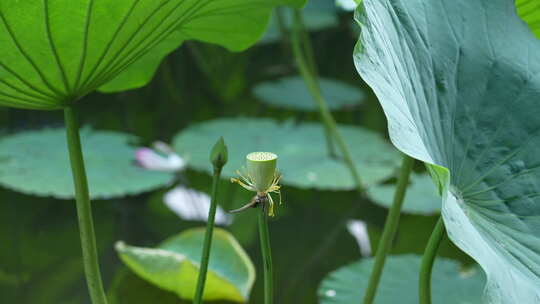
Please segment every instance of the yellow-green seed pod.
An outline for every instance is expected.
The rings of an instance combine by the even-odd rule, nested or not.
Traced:
[[[266,192],[271,186],[276,173],[277,161],[278,156],[276,154],[269,152],[251,152],[246,157],[246,161],[247,173],[257,191],[260,192]]]

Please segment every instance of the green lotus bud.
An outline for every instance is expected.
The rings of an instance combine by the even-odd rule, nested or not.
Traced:
[[[223,138],[224,137],[220,137],[220,138],[216,143],[212,149],[211,153],[210,154],[210,160],[214,167],[214,170],[221,170],[228,160],[228,150]]]
[[[246,155],[246,165],[247,173],[253,185],[258,192],[267,192],[272,185],[276,174],[277,160],[278,156],[276,154],[269,152],[254,152]]]

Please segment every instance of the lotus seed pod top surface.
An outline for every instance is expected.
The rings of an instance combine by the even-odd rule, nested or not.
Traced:
[[[253,183],[258,192],[265,192],[271,185],[275,175],[277,164],[277,160],[278,156],[276,154],[269,152],[252,152],[246,156],[246,162],[247,172]]]

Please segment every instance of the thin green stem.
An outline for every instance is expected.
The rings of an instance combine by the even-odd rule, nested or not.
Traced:
[[[214,171],[212,189],[212,195],[210,208],[208,218],[204,241],[199,273],[196,292],[193,301],[194,304],[201,304],[203,296],[207,272],[209,261],[213,232],[215,220],[215,216],[217,208],[217,204],[218,186],[220,178],[221,173],[221,169],[215,169]]]
[[[67,141],[71,164],[72,172],[75,188],[76,203],[82,250],[84,268],[88,287],[91,299],[93,304],[106,304],[107,302],[100,273],[92,215],[88,186],[83,156],[81,147],[78,123],[75,106],[65,108],[64,113]]]
[[[267,209],[262,205],[259,211],[259,230],[261,249],[263,259],[264,275],[264,304],[273,304],[273,268],[270,242],[269,238]]]
[[[288,57],[289,50],[289,46],[287,41],[289,40],[287,27],[285,21],[285,16],[284,16],[286,8],[284,7],[277,7],[275,10],[276,18],[279,31],[281,35],[281,42],[280,40],[282,50],[285,57]]]
[[[298,63],[297,53],[303,56],[303,61],[307,68],[307,72],[309,72],[314,80],[319,91],[319,95],[322,97],[325,104],[327,103],[322,96],[318,79],[318,71],[311,41],[309,34],[305,27],[301,11],[299,10],[295,10],[294,15],[293,41],[293,50]],[[328,152],[331,157],[336,157],[337,155],[332,137],[332,133],[330,127],[325,122],[324,127],[325,135]],[[294,46],[295,42],[298,46],[298,50],[294,50]],[[299,35],[295,37],[294,35]]]
[[[414,159],[404,154],[403,157],[401,168],[396,190],[394,194],[393,204],[390,209],[387,217],[385,223],[381,239],[378,245],[374,264],[363,301],[364,304],[369,304],[373,303],[377,290],[380,279],[385,263],[386,257],[389,251],[397,230],[400,216],[401,209],[405,196],[410,176],[414,163]]]
[[[336,121],[334,119],[321,92],[316,75],[314,73],[302,48],[301,39],[304,38],[302,33],[304,32],[300,10],[294,10],[294,22],[292,34],[292,45],[293,51],[298,67],[307,87],[318,107],[323,122],[325,126],[337,143],[345,162],[348,167],[355,182],[358,192],[363,193],[364,191],[362,182],[347,146],[337,127]]]
[[[420,304],[431,304],[431,279],[432,269],[437,253],[439,247],[444,237],[445,233],[445,228],[444,223],[441,216],[440,217],[431,235],[425,250],[422,260],[420,272],[419,285],[419,294]]]

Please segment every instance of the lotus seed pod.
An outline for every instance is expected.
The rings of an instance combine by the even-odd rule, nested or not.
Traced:
[[[266,192],[271,185],[275,176],[277,164],[277,160],[278,156],[276,154],[269,152],[254,152],[246,155],[246,161],[247,173],[253,183],[253,184],[258,192]]]

